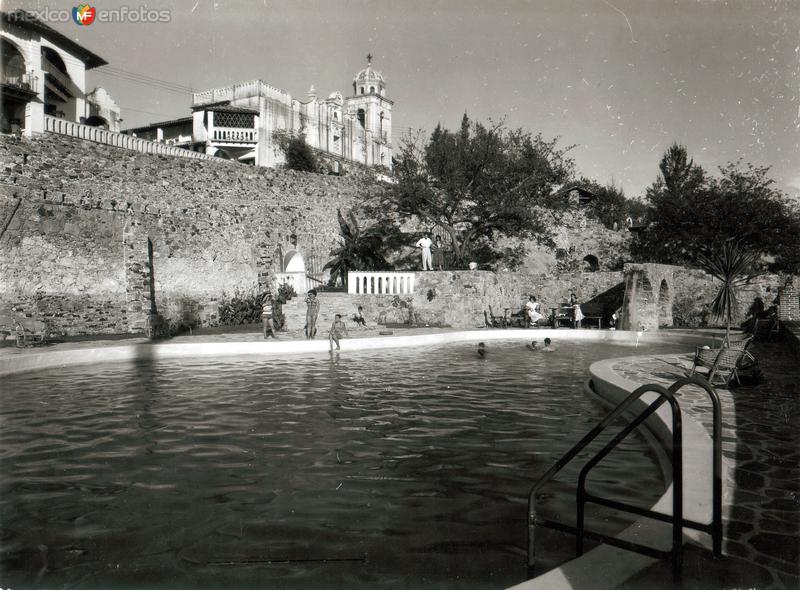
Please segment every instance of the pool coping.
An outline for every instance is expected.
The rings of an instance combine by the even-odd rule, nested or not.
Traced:
[[[89,345],[58,350],[32,349],[14,354],[0,355],[0,376],[43,369],[95,363],[133,361],[139,359],[194,358],[250,355],[267,357],[294,354],[326,353],[330,352],[328,340],[224,341],[199,336],[191,338],[205,341],[176,341],[157,342],[141,341],[125,345],[107,344],[96,346]],[[559,340],[625,343],[629,344],[662,342],[672,337],[683,339],[690,338],[707,339],[710,334],[692,333],[680,331],[656,332],[635,332],[583,329],[547,329],[525,330],[478,329],[397,336],[385,336],[342,339],[340,354],[348,351],[438,345],[460,342],[510,340],[541,340],[551,337],[557,347]]]
[[[0,376],[74,365],[174,358],[193,358],[248,355],[268,357],[329,352],[328,340],[252,341],[245,342],[208,340],[203,342],[138,342],[126,345],[87,346],[60,350],[40,350],[0,356]],[[658,343],[672,339],[707,341],[714,333],[695,331],[669,331],[635,332],[585,329],[548,329],[526,330],[479,329],[398,336],[386,336],[342,339],[340,353],[349,351],[439,345],[450,343],[509,340],[530,341],[551,337],[557,346],[559,341],[608,342],[618,344]],[[602,545],[553,570],[514,586],[508,590],[539,590],[557,588],[591,587],[597,590],[614,587],[655,563],[655,559],[606,545]],[[694,489],[693,482],[702,481],[691,474],[710,473],[710,452],[696,452],[711,448],[710,438],[703,426],[683,413],[684,445],[684,493],[686,517],[704,521],[711,510],[703,489]],[[587,387],[587,393],[597,397],[602,404],[615,405],[641,384],[624,378],[613,370],[613,365],[621,361],[647,358],[651,355],[612,358],[593,363],[589,369],[591,387]],[[618,536],[665,550],[669,548],[670,536],[665,523],[640,518]],[[668,408],[663,406],[648,420],[649,442],[657,441],[653,446],[663,471],[666,451],[671,443],[671,421]],[[670,487],[652,508],[656,511],[670,513],[672,491]],[[691,531],[683,535],[705,543],[705,535]],[[639,403],[646,406],[655,394],[646,394]]]

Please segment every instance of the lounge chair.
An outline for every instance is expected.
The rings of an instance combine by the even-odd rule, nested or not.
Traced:
[[[508,323],[505,316],[495,316],[492,309],[490,305],[488,313],[484,310],[485,323],[487,327],[498,328],[508,328]]]
[[[752,337],[748,337],[743,340],[730,342],[728,346],[717,349],[703,348],[697,347],[691,374],[700,374],[698,369],[702,367],[709,369],[705,377],[711,385],[727,385],[735,380],[740,385],[738,370],[754,366],[757,362],[754,356],[747,351],[752,341]]]
[[[41,344],[45,344],[49,336],[49,330],[47,324],[43,322],[26,318],[21,320],[14,318],[14,334],[16,341],[16,345],[18,348]]]

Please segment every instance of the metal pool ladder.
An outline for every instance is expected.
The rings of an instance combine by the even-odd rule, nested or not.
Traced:
[[[527,521],[528,529],[528,573],[532,577],[534,564],[534,533],[536,525],[576,535],[576,558],[584,553],[584,539],[588,538],[617,547],[660,559],[671,558],[674,579],[680,579],[683,555],[682,543],[683,527],[694,529],[711,535],[714,555],[720,557],[722,538],[721,500],[721,413],[718,395],[705,379],[695,376],[680,379],[667,388],[657,384],[643,385],[635,390],[605,418],[557,461],[529,491]],[[664,514],[595,495],[585,490],[588,473],[629,434],[666,402],[670,405],[672,417],[672,446],[669,455],[672,466],[672,515]],[[694,385],[704,389],[711,401],[713,412],[713,431],[712,518],[709,524],[683,518],[683,489],[682,428],[680,406],[674,395],[686,385]],[[535,504],[537,493],[566,465],[644,394],[653,391],[659,395],[607,444],[584,464],[579,475],[576,494],[576,527],[537,517]],[[584,510],[587,502],[672,524],[672,546],[669,552],[585,529]]]

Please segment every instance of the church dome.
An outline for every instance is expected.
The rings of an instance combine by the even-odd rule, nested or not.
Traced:
[[[372,55],[367,56],[368,63],[367,67],[357,73],[353,80],[354,94],[376,94],[385,95],[385,80],[382,73],[372,68],[371,63]]]

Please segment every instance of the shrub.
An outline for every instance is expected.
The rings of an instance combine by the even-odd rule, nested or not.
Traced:
[[[237,290],[230,299],[223,293],[219,306],[219,317],[220,325],[227,326],[231,326],[255,323],[260,322],[263,305],[266,295],[265,293],[254,293],[248,294],[242,293]]]

